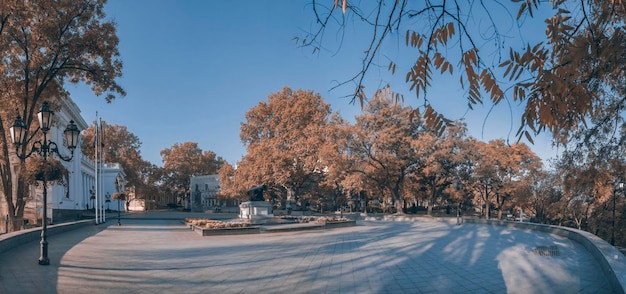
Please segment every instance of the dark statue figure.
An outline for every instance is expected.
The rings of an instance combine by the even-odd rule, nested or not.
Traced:
[[[260,185],[262,186],[257,186],[250,188],[247,192],[248,195],[250,199],[250,201],[265,201],[263,194],[266,189],[267,189],[266,185]]]

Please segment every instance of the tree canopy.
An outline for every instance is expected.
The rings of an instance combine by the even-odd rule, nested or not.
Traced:
[[[127,186],[140,186],[147,183],[147,179],[150,169],[151,164],[143,159],[140,152],[141,142],[137,136],[128,130],[126,126],[114,125],[109,125],[104,120],[102,129],[104,140],[100,142],[104,147],[103,156],[105,162],[112,162],[121,164],[126,175]],[[81,150],[83,154],[95,161],[94,135],[95,125],[92,125],[82,132],[82,143]]]
[[[524,143],[506,145],[503,140],[483,143],[467,136],[464,123],[457,122],[442,133],[428,127],[424,120],[406,119],[413,109],[386,99],[369,101],[362,114],[356,116],[353,124],[334,113],[318,94],[307,91],[284,88],[279,92],[270,94],[267,100],[261,102],[246,113],[246,121],[242,123],[241,137],[249,152],[234,166],[225,163],[220,170],[220,197],[244,199],[246,190],[254,186],[268,185],[268,196],[277,208],[290,204],[299,209],[313,208],[322,211],[346,205],[358,210],[393,209],[406,212],[408,207],[427,207],[430,212],[433,207],[458,203],[477,206],[483,192],[477,182],[488,183],[489,193],[482,201],[492,203],[499,212],[516,208],[530,206],[520,192],[541,170],[541,161]],[[485,211],[487,217],[495,216]]]
[[[33,123],[36,113],[45,99],[56,109],[69,95],[64,88],[64,82],[77,83],[83,82],[90,85],[93,92],[98,95],[105,95],[106,101],[110,102],[118,96],[126,95],[123,89],[115,80],[121,76],[122,64],[119,54],[115,23],[105,20],[104,5],[106,0],[61,0],[57,1],[43,0],[29,1],[0,1],[0,73],[2,77],[0,84],[0,102],[3,106],[0,112],[0,176],[6,211],[9,216],[10,230],[18,229],[23,216],[26,191],[24,180],[19,175],[25,164],[23,159],[17,166],[9,162],[14,149],[7,131],[16,115],[20,116],[29,130],[17,153],[24,156],[28,150],[30,141],[34,139],[37,126]]]
[[[282,200],[293,200],[310,192],[317,186],[323,176],[323,170],[328,164],[323,154],[326,145],[330,143],[330,137],[326,131],[330,122],[331,111],[330,105],[325,103],[320,95],[311,91],[295,90],[285,87],[282,91],[270,94],[266,101],[261,102],[246,113],[246,121],[242,123],[240,136],[247,148],[248,152],[239,166],[241,170],[238,180],[246,182],[249,187],[265,184],[277,194],[284,196]]]
[[[164,185],[180,195],[184,195],[188,192],[190,183],[190,177],[193,176],[217,174],[222,165],[225,161],[220,157],[216,155],[213,151],[203,151],[196,142],[187,142],[183,143],[176,143],[170,148],[163,149],[160,153],[163,159],[164,166],[163,171],[163,177]]]
[[[410,176],[418,173],[425,167],[424,160],[428,148],[424,148],[425,138],[428,134],[424,130],[423,124],[418,120],[411,120],[405,119],[412,110],[408,107],[403,107],[386,100],[381,101],[373,100],[366,106],[363,114],[357,116],[355,126],[347,131],[355,132],[351,140],[347,141],[347,147],[350,161],[355,163],[349,170],[358,173],[362,173],[367,181],[380,189],[390,193],[392,201],[399,202],[404,200],[406,185]]]

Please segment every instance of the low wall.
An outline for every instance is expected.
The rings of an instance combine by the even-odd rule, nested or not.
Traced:
[[[41,226],[36,228],[23,230],[0,235],[0,253],[6,252],[12,248],[23,244],[41,239]],[[95,220],[84,220],[80,221],[53,225],[49,225],[47,229],[47,235],[49,236],[69,231],[88,225],[93,225]]]
[[[53,212],[53,216],[52,218],[55,223],[67,222],[72,221],[78,221],[84,218],[83,217],[83,216],[86,211],[82,210],[78,210],[58,209],[54,209]]]

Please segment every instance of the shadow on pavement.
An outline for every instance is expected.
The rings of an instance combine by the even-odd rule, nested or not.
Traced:
[[[48,256],[50,260],[50,265],[44,266],[38,264],[38,260],[40,255],[40,242],[30,242],[0,254],[0,293],[57,293],[57,286],[58,276],[61,260],[66,253],[79,243],[88,238],[94,236],[107,228],[112,222],[103,224],[87,226],[59,234],[53,235],[48,237]]]

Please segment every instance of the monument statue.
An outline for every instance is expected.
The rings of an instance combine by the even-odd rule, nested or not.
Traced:
[[[266,185],[262,185],[260,186],[256,186],[251,188],[247,191],[250,201],[244,202],[239,205],[240,209],[240,218],[245,219],[249,219],[251,224],[256,224],[265,223],[267,220],[272,218],[272,208],[270,203],[265,201],[264,196],[264,191],[268,189]]]
[[[265,201],[263,194],[267,187],[266,185],[260,185],[262,186],[257,186],[250,188],[247,192],[248,195],[250,199],[250,201]]]

